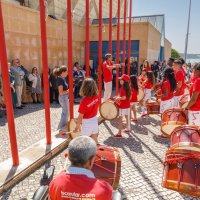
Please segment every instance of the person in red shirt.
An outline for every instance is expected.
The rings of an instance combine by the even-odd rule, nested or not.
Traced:
[[[140,88],[143,87],[143,83],[147,78],[147,74],[146,69],[143,69],[141,74],[138,78],[138,85]]]
[[[189,124],[192,125],[200,126],[200,63],[196,63],[194,67],[194,74],[195,80],[193,85],[191,86],[190,93],[191,98],[186,108],[184,109],[189,110],[188,113]]]
[[[96,156],[97,147],[95,142],[90,137],[86,136],[81,136],[74,139],[69,143],[68,150],[68,158],[71,163],[70,166],[55,177],[50,184],[49,189],[49,195],[51,200],[71,200],[75,199],[86,200],[112,200],[112,188],[109,184],[102,180],[96,178],[91,170]]]
[[[131,75],[131,94],[132,92],[131,97],[131,101],[130,99],[131,105],[131,109],[133,113],[134,118],[133,119],[134,122],[137,122],[137,116],[136,109],[136,105],[138,101],[137,96],[139,92],[138,82],[137,77],[133,75],[132,77]]]
[[[147,72],[151,71],[151,67],[148,61],[149,60],[145,60],[143,64],[143,70],[144,68]]]
[[[122,121],[123,117],[126,117],[126,129],[124,131],[125,133],[129,133],[130,131],[130,106],[131,90],[129,80],[130,82],[130,77],[128,75],[124,74],[119,78],[121,87],[120,90],[120,96],[119,96],[115,99],[120,101],[119,109],[118,126],[118,134],[115,135],[115,137],[120,138],[122,137],[122,133],[121,135],[122,129]]]
[[[80,90],[80,96],[82,96],[84,97],[81,101],[78,109],[79,115],[77,120],[77,124],[75,128],[74,132],[80,131],[81,129],[81,135],[84,135],[89,136],[92,138],[98,143],[98,139],[97,141],[98,135],[98,120],[97,116],[99,105],[98,89],[95,81],[91,78],[86,78],[83,82],[83,83]],[[81,124],[82,122],[82,128],[80,128]]]
[[[142,117],[144,117],[148,115],[147,113],[146,104],[146,100],[147,102],[150,98],[151,100],[152,95],[151,94],[153,86],[154,88],[155,80],[154,75],[152,71],[148,71],[150,72],[147,72],[147,78],[143,83],[144,93],[144,97],[143,101],[141,105],[142,113]]]
[[[164,111],[173,107],[173,94],[176,88],[176,81],[173,69],[169,67],[168,67],[164,70],[163,75],[163,81],[161,87],[161,95],[156,95],[160,97],[161,97],[160,108],[160,113],[162,114]]]
[[[173,66],[174,71],[175,75],[175,80],[176,78],[177,85],[174,95],[174,107],[179,107],[179,102],[181,98],[184,94],[185,86],[185,78],[184,74],[181,69],[182,65],[182,62],[179,60],[175,60]]]
[[[112,70],[117,67],[113,65],[112,60],[112,54],[109,54],[109,53],[105,55],[106,59],[106,60],[103,64],[103,68],[104,84],[104,89],[105,87],[104,96],[104,101],[108,100],[111,96],[112,92],[112,79],[113,81]]]

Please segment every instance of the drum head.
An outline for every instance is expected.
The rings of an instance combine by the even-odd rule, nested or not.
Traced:
[[[100,107],[100,113],[102,117],[103,118],[107,120],[111,120],[115,119],[118,115],[118,109],[114,102],[109,100],[107,101],[102,103]]]
[[[161,130],[163,134],[169,137],[170,137],[172,133],[175,129],[176,128],[180,126],[180,125],[184,125],[182,124],[177,124],[173,123],[175,124],[170,123],[172,124],[167,124],[161,125]]]
[[[144,96],[144,91],[141,89],[139,89],[137,97],[138,101],[139,101],[143,100]]]
[[[71,137],[74,138],[80,136],[80,132],[78,132],[74,133],[73,130],[75,129],[76,125],[76,120],[75,119],[71,119],[68,123],[68,128],[70,132]]]

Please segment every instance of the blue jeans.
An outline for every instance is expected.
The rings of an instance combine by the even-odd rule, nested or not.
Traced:
[[[65,131],[67,130],[67,126],[69,113],[69,102],[68,95],[59,95],[59,102],[62,108],[61,118],[58,126],[58,130],[65,130]]]

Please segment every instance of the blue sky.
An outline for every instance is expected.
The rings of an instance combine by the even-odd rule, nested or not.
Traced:
[[[133,0],[133,16],[148,15],[161,14],[165,14],[166,32],[166,37],[172,44],[173,48],[177,49],[180,53],[184,53],[185,43],[185,39],[187,27],[187,23],[189,6],[189,0]],[[188,53],[200,53],[200,0],[192,0],[191,22],[190,29],[189,44],[188,49]]]

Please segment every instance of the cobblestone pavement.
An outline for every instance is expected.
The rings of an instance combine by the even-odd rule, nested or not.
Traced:
[[[162,164],[165,153],[169,146],[169,141],[165,139],[161,139],[158,137],[160,133],[160,116],[156,115],[142,119],[140,117],[137,124],[132,123],[132,131],[130,135],[124,135],[124,138],[118,139],[111,137],[113,134],[117,133],[117,121],[109,122],[107,121],[102,123],[99,128],[100,132],[100,142],[110,146],[114,146],[119,148],[121,154],[122,164],[122,171],[119,189],[123,196],[123,200],[196,200],[199,198],[195,198],[162,188],[161,183],[163,168]],[[18,140],[19,149],[21,150],[45,136],[44,135],[44,125],[40,122],[44,120],[44,110],[41,110],[41,106],[38,106],[35,112],[33,105],[29,105],[23,112],[27,111],[27,115],[20,116],[20,112],[16,113],[16,127],[18,135]],[[24,198],[31,198],[39,185],[39,181],[43,173],[44,167],[43,166],[17,185],[11,190],[4,194],[1,198],[2,200],[7,199],[16,200]],[[53,159],[51,163],[56,166],[55,174],[59,172],[63,167],[65,162],[64,153],[61,153]],[[1,133],[0,138],[3,143],[0,150],[6,153],[9,149],[6,133],[6,127],[1,124],[0,131]],[[51,109],[53,130],[55,130],[59,119],[60,108],[56,107]],[[6,154],[2,160],[10,156],[10,154]],[[29,123],[23,121],[28,118]],[[3,145],[7,145],[6,150],[4,149]],[[28,114],[31,110],[32,112]]]

